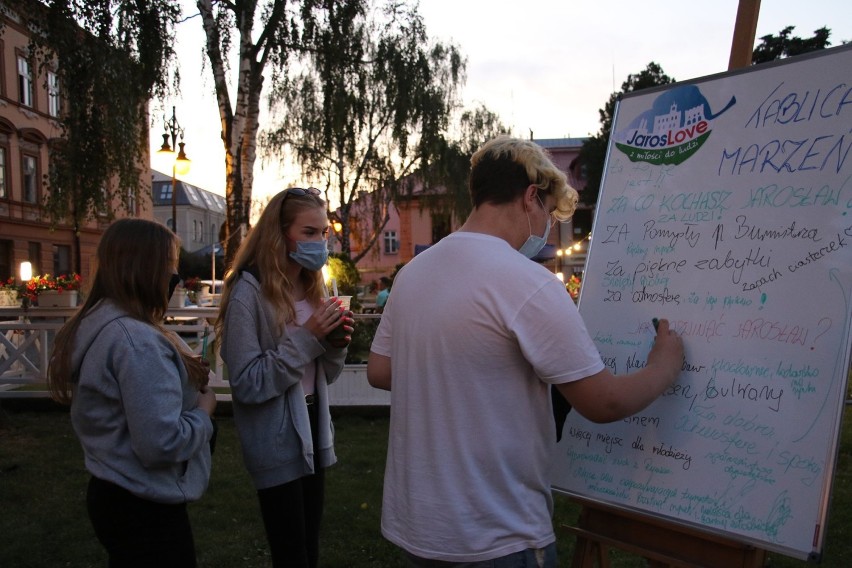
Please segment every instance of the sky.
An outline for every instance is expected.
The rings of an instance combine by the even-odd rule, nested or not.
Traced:
[[[467,59],[467,81],[462,95],[465,107],[481,103],[497,114],[516,136],[540,138],[586,137],[599,131],[599,110],[630,74],[640,72],[653,60],[670,76],[682,81],[724,72],[728,66],[738,1],[656,0],[525,0],[513,3],[491,0],[420,0],[420,11],[431,39],[456,44]],[[150,108],[154,125],[151,131],[152,168],[169,173],[172,161],[155,153],[162,141],[163,107],[171,117],[171,107],[175,105],[178,121],[185,131],[186,152],[192,161],[191,171],[180,179],[224,196],[225,180],[224,151],[220,136],[221,130],[209,67],[203,59],[203,34],[199,17],[178,25],[176,46],[182,81],[181,94],[168,102],[153,101]],[[795,26],[794,35],[809,38],[820,26],[830,28],[832,47],[852,38],[852,2],[848,0],[762,0],[755,38],[777,33],[786,26]],[[306,183],[296,172],[283,170],[278,164],[265,162],[259,155],[255,168],[254,198],[262,200],[288,186]],[[192,0],[183,0],[185,16],[197,12]],[[262,114],[261,129],[267,124]]]

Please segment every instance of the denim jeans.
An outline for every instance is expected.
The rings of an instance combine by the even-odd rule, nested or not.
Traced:
[[[408,568],[557,568],[557,559],[556,542],[540,549],[528,549],[490,560],[475,562],[452,562],[420,558],[409,553],[405,554]]]

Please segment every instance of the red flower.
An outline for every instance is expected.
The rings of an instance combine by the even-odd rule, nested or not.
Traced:
[[[79,290],[82,280],[79,274],[75,273],[63,274],[55,277],[50,275],[35,276],[24,285],[22,293],[34,301],[40,292],[51,290],[55,290],[61,293],[65,291]]]

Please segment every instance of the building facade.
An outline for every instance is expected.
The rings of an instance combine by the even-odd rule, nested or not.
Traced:
[[[382,276],[390,275],[398,264],[410,261],[416,254],[432,245],[451,232],[457,230],[464,221],[447,214],[430,211],[419,188],[415,187],[409,196],[398,199],[388,212],[388,222],[381,230],[374,245],[357,264],[363,284],[370,284]],[[555,272],[561,272],[566,279],[572,274],[580,274],[584,266],[593,221],[593,209],[581,203],[570,221],[555,223],[548,238],[548,243],[536,260],[542,263]],[[534,141],[549,152],[555,165],[565,172],[571,185],[581,192],[585,186],[586,180],[579,159],[579,152],[586,138],[537,139]],[[365,194],[356,201],[351,219],[351,257],[357,257],[368,242],[364,237],[372,235],[370,194]]]
[[[180,237],[183,249],[189,252],[196,252],[202,249],[210,250],[211,246],[220,242],[220,231],[226,220],[226,204],[225,197],[176,179],[174,185],[176,190],[173,197],[172,177],[152,169],[153,218],[171,229]]]
[[[19,276],[19,265],[25,261],[31,262],[33,274],[63,274],[78,270],[86,283],[94,269],[93,260],[100,237],[110,220],[107,211],[83,222],[76,230],[72,225],[62,222],[52,225],[42,206],[46,194],[50,155],[49,144],[63,134],[59,119],[63,105],[74,103],[64,99],[57,75],[51,69],[41,69],[29,48],[29,34],[25,24],[9,9],[3,11],[3,25],[0,31],[0,281]],[[141,197],[133,202],[130,213],[122,211],[120,215],[144,216],[151,217],[151,208],[144,190]],[[77,257],[80,262],[79,268],[75,267]]]

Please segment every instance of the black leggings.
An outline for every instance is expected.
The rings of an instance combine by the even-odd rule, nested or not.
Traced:
[[[272,557],[273,568],[314,568],[318,567],[319,547],[319,533],[323,510],[324,494],[324,471],[318,464],[317,416],[316,405],[308,406],[315,452],[314,457],[314,474],[302,477],[285,484],[257,491],[263,520]]]
[[[97,538],[107,551],[109,556],[108,568],[156,567],[161,568],[194,568],[196,564],[193,536],[185,503],[179,504],[162,504],[143,499],[112,483],[93,477],[89,481],[87,496],[87,510]]]

